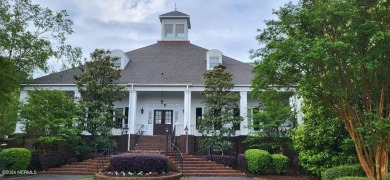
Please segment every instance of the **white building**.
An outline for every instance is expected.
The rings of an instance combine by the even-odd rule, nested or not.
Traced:
[[[210,50],[191,44],[188,38],[188,33],[191,28],[190,17],[186,14],[177,11],[173,11],[159,16],[161,23],[161,40],[154,44],[126,52],[119,50],[112,51],[112,55],[120,57],[120,61],[114,64],[123,71],[118,83],[126,86],[126,95],[123,100],[115,103],[115,107],[120,109],[128,118],[119,120],[123,127],[128,127],[130,135],[142,131],[144,135],[158,135],[165,134],[166,127],[171,131],[175,127],[177,136],[184,134],[184,128],[187,126],[191,135],[199,136],[196,125],[196,119],[203,114],[205,107],[201,93],[205,89],[203,74],[218,64],[223,64],[228,72],[233,73],[233,81],[235,85],[232,91],[238,92],[240,96],[240,106],[239,113],[244,119],[235,135],[248,135],[249,131],[247,126],[251,123],[250,115],[252,108],[259,105],[258,101],[249,96],[252,77],[252,66],[224,55],[221,51],[214,49]],[[22,85],[21,102],[29,97],[27,91],[33,91],[35,86],[44,89],[51,89],[62,90],[74,94],[75,99],[81,98],[73,79],[74,75],[81,73],[80,69],[74,68],[32,80],[32,84]],[[112,134],[117,135],[121,134],[121,129],[114,129]],[[17,132],[22,132],[21,126],[17,125]]]

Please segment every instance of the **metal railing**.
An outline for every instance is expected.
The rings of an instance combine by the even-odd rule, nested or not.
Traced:
[[[143,131],[140,130],[145,127],[143,126],[145,125],[141,125],[138,130],[137,130],[135,139],[133,149],[134,150],[137,143],[141,141],[143,135]]]
[[[110,149],[108,146],[107,149],[98,155],[96,159],[98,159],[97,168],[97,172],[99,172],[99,168],[102,168],[103,172],[105,169],[106,171],[105,166],[108,162],[109,161]]]
[[[171,142],[172,144],[176,145],[176,125],[174,125],[171,135]]]
[[[184,158],[182,153],[179,149],[175,144],[171,143],[171,147],[172,145],[175,149],[176,150],[180,153],[180,156],[173,156],[175,162],[177,163],[177,162],[179,163],[181,167],[180,170],[182,172],[180,172],[182,176],[184,175],[183,171],[184,165],[183,166],[184,162]]]

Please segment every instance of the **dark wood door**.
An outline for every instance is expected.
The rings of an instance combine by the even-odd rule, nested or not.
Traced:
[[[168,134],[171,134],[172,132],[173,113],[173,111],[171,110],[155,110],[154,113],[154,127],[153,134],[156,135],[166,135],[166,129],[168,129]]]

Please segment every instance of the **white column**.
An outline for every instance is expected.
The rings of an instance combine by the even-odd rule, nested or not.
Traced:
[[[134,134],[135,132],[135,126],[136,112],[137,96],[137,92],[132,90],[130,91],[129,92],[129,115],[128,119],[129,119],[128,123],[129,129],[129,134]]]
[[[193,133],[191,131],[191,120],[190,122],[191,116],[191,91],[186,90],[185,92],[184,90],[184,122],[183,127],[184,129],[187,125],[187,127],[189,130],[188,134],[189,132],[189,134]]]
[[[247,109],[247,92],[245,91],[241,91],[240,94],[240,116],[243,117],[243,121],[240,124],[240,135],[247,135],[249,133],[248,126]]]
[[[191,98],[192,100],[191,95],[191,91],[189,91],[187,92],[188,96],[187,94],[188,98],[187,103],[188,103],[187,108],[188,108],[187,113],[188,127],[189,131],[188,134],[192,134],[195,132],[192,132],[191,123]]]

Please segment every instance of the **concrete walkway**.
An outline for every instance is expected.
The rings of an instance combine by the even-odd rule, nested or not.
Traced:
[[[48,174],[39,174],[35,175],[28,176],[12,177],[0,177],[0,179],[7,180],[76,180],[84,178],[93,177],[92,175],[66,175]]]

